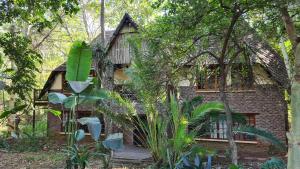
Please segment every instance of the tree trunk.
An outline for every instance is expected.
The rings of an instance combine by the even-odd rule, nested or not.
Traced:
[[[291,69],[289,58],[284,42],[284,38],[282,36],[279,43],[279,45],[281,49],[284,60],[286,67],[289,79],[292,80]]]
[[[92,37],[91,37],[89,28],[88,24],[89,26],[87,19],[86,4],[82,3],[82,9],[83,7],[82,12],[82,17],[85,28],[86,33],[88,38],[89,43],[90,42]]]
[[[300,44],[298,44],[296,48],[295,57],[295,69],[296,71],[294,84],[293,82],[292,86],[291,95],[291,99],[292,115],[291,128],[289,133],[287,133],[288,143],[289,144],[288,149],[289,147],[288,154],[288,169],[296,169],[300,168],[300,129],[300,79]]]
[[[105,42],[104,42],[105,40],[105,22],[104,18],[105,8],[105,3],[104,1],[106,0],[100,0],[101,2],[100,1],[101,5],[100,18],[101,35],[101,42],[104,48]]]
[[[284,22],[286,31],[291,42],[294,50],[295,49],[296,49],[298,38],[297,36],[295,27],[291,17],[288,12],[288,8],[287,7],[283,7],[282,9],[281,7],[281,14],[283,22]]]
[[[100,26],[101,30],[100,34],[102,49],[106,50],[105,49],[105,15],[104,17],[105,11],[105,0],[100,0],[101,9],[100,10]],[[113,77],[114,71],[114,66],[110,64],[108,65],[106,65],[106,71],[104,76],[105,78],[105,82],[103,81],[104,82],[103,86],[107,87],[105,88],[112,91],[114,87],[114,83],[113,85],[114,79],[114,75]],[[105,115],[104,116],[105,130],[105,134],[107,135],[113,132],[113,124],[111,119]],[[98,60],[97,63],[98,66],[98,62],[101,60]],[[99,67],[98,68],[99,70]]]
[[[288,169],[296,169],[300,168],[300,129],[300,75],[300,47],[299,38],[296,33],[295,27],[292,19],[288,12],[288,8],[287,7],[283,7],[280,12],[281,12],[282,19],[285,25],[287,35],[292,44],[295,58],[295,71],[294,80],[292,84],[291,93],[291,104],[292,110],[291,112],[292,116],[290,132],[288,134],[287,132],[288,144]]]
[[[220,98],[224,105],[226,116],[226,122],[227,128],[226,133],[229,144],[230,153],[231,157],[231,162],[236,165],[237,165],[238,161],[237,150],[236,142],[235,144],[233,133],[232,130],[233,122],[232,117],[232,113],[228,103],[225,91],[226,89],[226,77],[225,66],[227,66],[223,63],[220,63],[220,75],[221,73],[220,82],[220,87],[219,85],[220,93]]]

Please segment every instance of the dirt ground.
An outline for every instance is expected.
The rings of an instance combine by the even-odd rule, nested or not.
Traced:
[[[60,168],[64,168],[64,164],[62,159],[64,159],[65,158],[63,154],[52,151],[47,152],[43,151],[45,152],[26,152],[18,153],[4,152],[0,152],[0,160],[1,158],[0,165],[0,169],[49,169]]]
[[[63,169],[65,166],[65,160],[66,156],[62,152],[50,150],[50,151],[28,152],[20,152],[16,153],[10,152],[6,152],[0,151],[0,169]],[[96,160],[91,159],[89,165],[86,169],[101,169],[101,164],[100,160]],[[113,169],[125,169],[129,167],[120,167],[120,165],[118,165],[119,167]]]

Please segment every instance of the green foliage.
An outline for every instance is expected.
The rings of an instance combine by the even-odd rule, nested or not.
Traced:
[[[268,160],[261,165],[260,168],[261,169],[286,169],[286,165],[284,161],[275,157],[273,157],[269,160]]]
[[[78,5],[78,0],[55,0],[43,1],[45,0],[27,1],[29,0],[23,1],[8,0],[6,1],[2,1],[0,5],[0,25],[7,23],[12,23],[16,21],[25,21],[28,25],[32,25],[40,31],[47,27],[51,27],[53,23],[58,22],[56,21],[61,21],[61,15],[71,15],[75,13],[79,10]]]
[[[76,131],[75,131],[74,135],[74,139],[77,143],[78,142],[84,138],[85,137],[85,133],[84,130],[80,129]]]
[[[234,133],[241,133],[251,135],[253,135],[269,142],[273,144],[280,150],[286,150],[286,147],[284,143],[283,143],[271,133],[261,129],[250,126],[242,125],[244,126],[240,126],[233,129]]]
[[[194,110],[196,106],[200,105],[203,101],[203,97],[201,96],[197,96],[195,97],[190,101],[184,101],[182,107],[182,112],[185,112],[188,117],[191,115],[192,111],[193,110]]]
[[[27,138],[28,136],[32,136],[34,135],[35,138],[43,140],[47,135],[47,120],[45,119],[39,119],[41,120],[37,120],[35,125],[35,129],[34,134],[32,128],[32,124],[30,123],[24,125],[20,125],[20,131],[21,137],[23,137]]]
[[[94,117],[83,117],[77,120],[80,124],[85,125],[89,126],[88,127],[88,129],[91,135],[95,142],[97,142],[99,140],[101,132],[101,123],[99,119],[100,118]]]
[[[52,109],[46,109],[46,111],[48,111],[54,115],[54,116],[59,117],[61,116],[61,111],[56,110]]]
[[[237,165],[231,164],[230,166],[229,164],[229,169],[243,169],[243,167],[239,165]]]
[[[55,92],[52,92],[48,94],[48,98],[49,102],[53,103],[54,104],[63,104],[65,99],[67,98],[64,94]]]
[[[23,133],[23,138],[15,140],[14,141],[9,143],[10,144],[9,149],[9,151],[16,152],[36,152],[42,150],[42,149],[46,142],[47,141],[46,138],[42,138],[40,137],[38,138],[28,133]]]
[[[140,138],[142,142],[146,139],[146,147],[149,148],[156,163],[157,167],[168,167],[173,168],[179,160],[183,155],[189,152],[193,152],[202,153],[206,154],[205,148],[196,148],[192,146],[195,144],[196,132],[188,130],[188,126],[191,119],[186,114],[180,106],[177,100],[172,95],[170,102],[170,108],[168,112],[159,112],[157,107],[155,103],[143,102],[147,100],[144,98],[142,104],[144,105],[145,111],[147,118],[147,125],[137,116],[133,116],[132,120],[135,125],[135,127],[141,129],[141,132],[147,133],[146,138]],[[213,110],[219,109],[217,104],[213,104],[209,107],[212,108],[215,106],[215,109],[210,109]],[[198,98],[186,104],[192,105]],[[198,109],[201,110],[205,110],[208,114],[209,110],[207,109]],[[165,116],[159,113],[166,113],[169,114]],[[195,104],[195,108],[200,105]],[[198,113],[201,114],[206,114],[204,113]],[[194,111],[194,109],[191,110]]]
[[[107,137],[102,143],[105,148],[112,150],[118,150],[122,148],[123,146],[123,134],[121,133],[113,133],[115,134],[111,134],[107,136]]]
[[[67,67],[66,79],[69,81],[86,81],[90,72],[90,70],[92,62],[92,51],[91,49],[85,42],[81,41],[77,41],[75,42],[74,42],[71,48],[68,56]]]
[[[9,144],[4,137],[0,136],[0,149],[9,150],[10,146]]]
[[[211,156],[208,156],[207,158],[207,162],[204,164],[202,163],[201,158],[199,155],[200,154],[193,154],[189,153],[189,154],[182,156],[178,163],[177,163],[175,168],[178,169],[211,169],[212,164],[212,160]]]
[[[88,161],[91,156],[90,152],[89,152],[87,147],[85,146],[79,146],[75,144],[72,147],[66,151],[69,155],[70,157],[69,161],[71,166],[78,166],[82,169],[83,169],[88,166]]]
[[[27,107],[27,105],[19,105],[21,106],[17,106],[12,109],[4,111],[1,113],[0,118],[1,119],[5,118],[12,114],[14,114],[21,111]]]
[[[217,102],[207,102],[209,103],[204,103],[196,107],[191,113],[191,118],[197,119],[198,118],[204,117],[207,113],[212,112],[220,112],[224,111],[224,107],[223,103]]]
[[[12,63],[13,67],[7,68],[2,72],[8,75],[11,81],[11,85],[10,85],[5,89],[11,94],[17,94],[21,100],[29,100],[31,97],[32,91],[35,86],[36,78],[35,72],[38,72],[37,64],[40,64],[42,59],[40,54],[33,50],[30,46],[31,41],[27,38],[19,34],[9,33],[0,34],[0,48],[3,49],[3,53]]]

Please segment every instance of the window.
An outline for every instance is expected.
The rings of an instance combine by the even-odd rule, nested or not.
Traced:
[[[218,65],[207,65],[206,67],[201,70],[197,73],[198,77],[197,78],[197,85],[198,89],[205,90],[210,90],[217,89],[219,88],[220,70]]]
[[[226,79],[227,87],[226,85],[227,88],[238,89],[248,89],[253,87],[254,78],[253,77],[251,66],[241,63],[236,63],[231,65],[230,70],[227,75],[227,81]],[[200,90],[217,90],[219,89],[220,81],[220,69],[219,65],[215,64],[211,64],[213,65],[206,65],[197,72],[197,88]]]
[[[208,135],[207,136],[208,138],[217,139],[227,139],[227,137],[226,133],[227,127],[226,121],[223,117],[222,119],[214,120],[210,119],[210,130]],[[255,137],[250,135],[244,134],[235,134],[234,137],[235,140],[240,140],[251,141],[255,140]],[[245,115],[245,116],[247,123],[247,125],[254,126],[255,126],[255,115],[251,114],[250,114]],[[241,125],[238,123],[234,123],[234,127],[235,126]]]
[[[236,89],[248,89],[252,87],[253,83],[253,77],[251,68],[245,64],[233,64],[231,67],[231,82],[230,87]]]

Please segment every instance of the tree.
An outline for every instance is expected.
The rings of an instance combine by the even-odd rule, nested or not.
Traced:
[[[101,0],[101,6],[100,19],[101,35],[101,40],[103,47],[105,43],[104,44],[105,38],[105,15],[104,17],[105,11],[105,1],[103,0]]]
[[[167,99],[171,89],[174,90],[175,85],[183,68],[191,63],[197,63],[198,59],[213,61],[217,63],[220,70],[220,83],[219,87],[220,93],[220,100],[224,103],[225,107],[227,127],[227,136],[231,153],[231,157],[232,163],[237,164],[237,148],[233,138],[232,128],[233,124],[232,119],[232,112],[228,104],[226,93],[227,89],[226,87],[227,75],[231,67],[235,60],[241,57],[249,57],[248,51],[243,40],[244,37],[253,31],[247,23],[245,17],[249,11],[259,9],[268,1],[255,1],[251,2],[245,1],[195,1],[197,0],[181,1],[172,0],[158,5],[162,5],[164,15],[156,18],[154,22],[146,26],[142,38],[147,44],[146,54],[145,59],[147,64],[143,64],[145,71],[155,70],[151,72],[159,71],[154,79],[156,85],[151,85],[156,87],[160,90],[164,84]],[[146,66],[152,60],[152,66]]]
[[[4,31],[0,35],[0,49],[3,51],[1,57],[6,59],[11,62],[12,69],[8,68],[3,69],[1,73],[8,75],[8,80],[11,82],[7,90],[11,95],[17,94],[21,100],[30,101],[31,97],[31,93],[30,93],[35,86],[36,78],[36,72],[38,72],[38,66],[41,62],[42,57],[36,49],[45,41],[59,22],[62,22],[61,17],[68,15],[69,17],[78,11],[78,4],[77,0],[65,1],[66,0],[56,1],[42,1],[42,0],[31,2],[33,1],[16,1],[10,0],[8,1],[4,1],[0,3],[0,26]],[[41,38],[41,41],[34,43],[32,40],[32,32],[41,32],[47,28],[51,29],[45,36]],[[6,26],[11,29],[7,31]]]
[[[292,44],[295,58],[295,81],[292,85],[291,98],[292,111],[292,115],[291,128],[289,133],[287,134],[288,138],[289,147],[288,162],[288,168],[299,168],[300,166],[300,161],[299,159],[300,151],[299,147],[300,137],[299,125],[300,121],[300,110],[299,106],[300,96],[300,45],[300,35],[297,33],[293,19],[290,15],[288,9],[291,5],[292,7],[296,6],[299,10],[299,1],[298,4],[286,4],[281,7],[280,10],[283,22],[284,23],[286,32]],[[296,15],[299,19],[299,15],[300,14]]]
[[[291,47],[287,53],[290,53],[290,57],[291,63],[294,68],[295,72],[292,72],[291,77],[292,86],[291,89],[291,103],[292,111],[291,126],[290,131],[287,135],[289,144],[288,163],[288,168],[300,168],[300,164],[299,157],[300,153],[299,149],[299,145],[296,144],[300,142],[299,122],[300,118],[299,114],[300,114],[299,106],[295,106],[299,103],[300,84],[299,86],[300,80],[299,79],[300,73],[299,69],[300,65],[300,31],[299,33],[300,26],[297,22],[300,17],[299,13],[300,5],[298,1],[291,0],[283,1],[271,1],[262,7],[261,10],[250,12],[256,16],[261,16],[263,19],[259,22],[252,18],[251,19],[254,23],[255,28],[263,35],[270,37],[270,36],[278,42],[279,40],[284,38],[289,40],[288,41],[291,45]],[[279,30],[275,35],[274,30]]]

